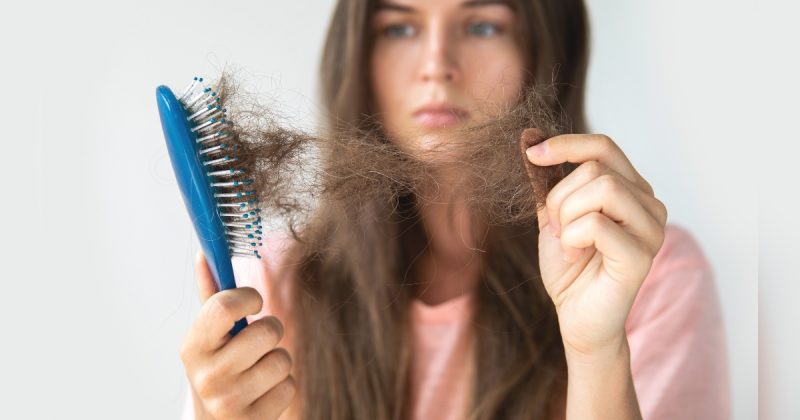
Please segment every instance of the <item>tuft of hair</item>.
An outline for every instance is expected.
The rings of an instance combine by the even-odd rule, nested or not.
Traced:
[[[400,196],[412,194],[420,206],[436,201],[441,174],[456,171],[459,175],[450,187],[462,194],[472,212],[489,225],[528,226],[536,223],[536,211],[544,206],[547,194],[554,185],[575,169],[576,164],[568,163],[545,167],[532,164],[525,158],[525,149],[548,138],[565,132],[565,127],[547,105],[544,94],[534,86],[523,90],[515,104],[484,123],[449,130],[446,139],[423,151],[409,152],[390,141],[376,117],[368,129],[352,127],[330,132],[312,133],[290,126],[274,109],[264,105],[253,95],[243,91],[231,73],[223,73],[215,85],[235,122],[230,128],[232,134],[230,142],[237,150],[241,166],[249,174],[263,217],[273,223],[284,224],[295,236],[306,227],[317,209],[335,207],[349,214],[359,214],[359,209],[371,202],[397,203]],[[307,234],[304,240],[314,242]]]
[[[260,257],[258,248],[261,244],[262,229],[259,202],[248,162],[240,159],[248,153],[238,150],[240,130],[233,130],[235,125],[228,117],[227,103],[229,98],[227,86],[224,78],[214,87],[206,86],[202,77],[196,77],[178,99],[186,112],[191,131],[196,135],[196,146],[214,197],[215,202],[224,227],[227,244],[231,255],[240,255]]]

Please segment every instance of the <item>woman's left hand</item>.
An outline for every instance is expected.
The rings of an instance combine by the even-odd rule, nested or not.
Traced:
[[[614,349],[626,340],[624,325],[633,302],[663,242],[667,211],[663,203],[655,198],[652,187],[634,168],[620,148],[608,136],[569,134],[553,137],[526,151],[529,161],[536,165],[547,166],[568,162],[580,164],[575,170],[554,186],[547,196],[546,207],[539,210],[539,263],[544,286],[555,304],[566,352],[591,355]]]

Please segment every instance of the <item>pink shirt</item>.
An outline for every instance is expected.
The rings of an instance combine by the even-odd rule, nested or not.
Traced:
[[[690,419],[716,420],[730,418],[727,356],[720,308],[711,268],[704,254],[691,234],[680,226],[668,224],[664,244],[656,257],[631,310],[626,325],[631,355],[632,376],[642,414],[645,420]],[[473,341],[468,326],[473,296],[466,294],[431,307],[419,300],[412,300],[411,309],[413,337],[412,390],[413,419],[457,420],[465,418],[472,375],[473,364],[469,363]],[[267,270],[262,270],[257,260],[235,259],[234,268],[242,286],[255,287],[265,298],[266,304],[261,313],[250,317],[250,322],[269,313],[281,317],[276,308],[271,308],[267,300],[275,283],[275,276],[286,241],[273,240],[263,248]],[[193,419],[191,395],[188,395],[182,419]],[[287,325],[285,338],[279,345],[285,347],[291,343],[291,327]],[[291,407],[280,418],[284,420],[297,418]],[[288,295],[282,287],[278,298],[285,300]]]

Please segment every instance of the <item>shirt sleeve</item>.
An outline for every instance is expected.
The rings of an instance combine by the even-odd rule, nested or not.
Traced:
[[[712,269],[698,244],[688,231],[676,225],[667,225],[664,242],[638,294],[627,320],[626,327],[631,354],[632,377],[644,420],[691,419],[714,420],[730,419],[728,361],[722,317]]]

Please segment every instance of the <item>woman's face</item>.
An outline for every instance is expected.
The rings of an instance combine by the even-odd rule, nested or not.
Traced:
[[[377,11],[372,18],[372,35],[375,39],[371,59],[371,82],[379,115],[388,136],[401,147],[411,151],[425,150],[444,141],[444,135],[452,128],[472,125],[485,121],[512,104],[518,97],[524,78],[525,64],[521,50],[516,39],[516,17],[508,2],[500,0],[382,0]]]

